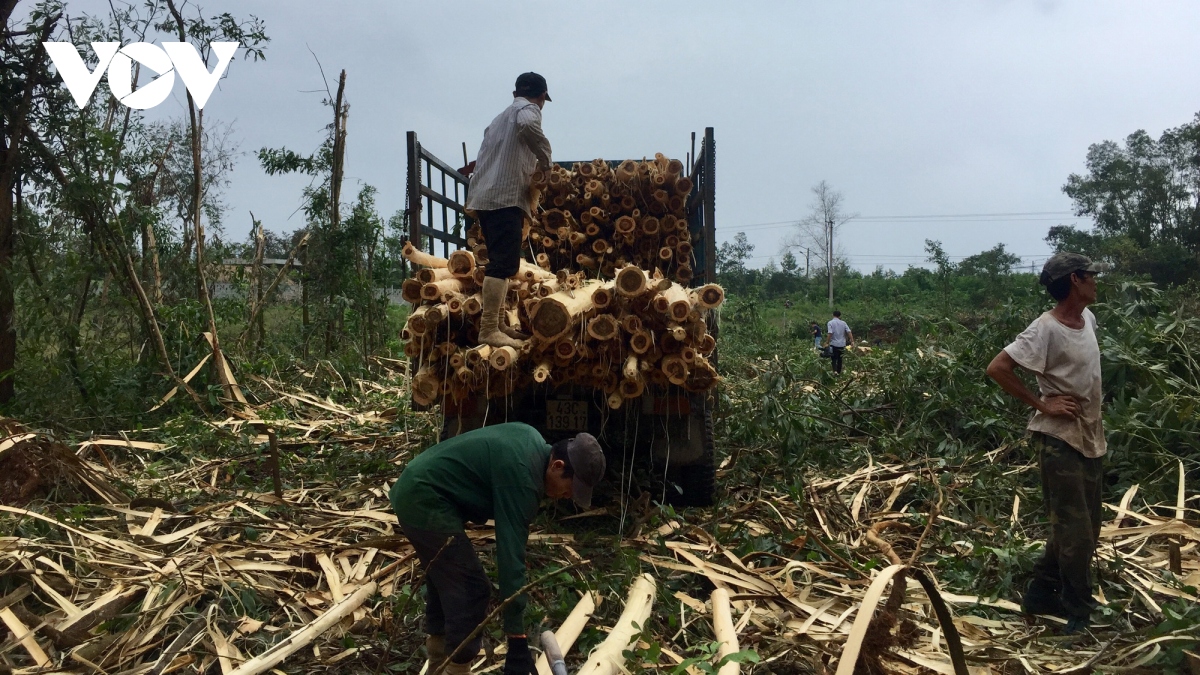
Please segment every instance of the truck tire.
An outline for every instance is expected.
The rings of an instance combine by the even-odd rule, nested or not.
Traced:
[[[703,451],[701,457],[694,462],[679,468],[677,476],[678,485],[682,493],[667,491],[669,495],[674,493],[674,499],[667,499],[672,505],[686,507],[707,507],[713,505],[715,492],[715,447],[713,429],[712,409],[706,401],[703,408],[701,429]]]

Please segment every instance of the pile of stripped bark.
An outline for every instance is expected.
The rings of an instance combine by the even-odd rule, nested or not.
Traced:
[[[468,232],[468,247],[442,259],[407,246],[403,255],[421,270],[403,285],[403,297],[414,305],[403,332],[406,354],[416,362],[412,398],[424,406],[447,397],[457,401],[478,393],[500,398],[529,383],[579,384],[603,391],[611,408],[641,396],[647,385],[675,384],[695,393],[710,390],[719,379],[708,359],[717,344],[708,331],[709,311],[721,306],[725,291],[713,283],[691,290],[682,286],[692,278],[692,252],[685,218],[690,179],[679,176],[683,163],[660,156],[655,161],[625,161],[614,169],[602,160],[534,174],[535,222],[526,221],[526,242],[538,264],[524,261],[511,281],[505,309],[508,323],[533,336],[523,349],[478,345],[478,326],[482,305],[479,293],[487,257],[486,244],[476,226]]]

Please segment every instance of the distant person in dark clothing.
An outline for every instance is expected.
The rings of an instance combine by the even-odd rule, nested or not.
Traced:
[[[834,374],[841,374],[843,365],[843,355],[846,347],[853,344],[854,338],[849,326],[842,320],[840,311],[834,311],[832,319],[827,323],[826,332],[826,342],[831,348],[831,362]]]
[[[811,336],[812,336],[814,342],[814,346],[817,350],[821,350],[822,334],[819,324],[814,321],[810,325]]]

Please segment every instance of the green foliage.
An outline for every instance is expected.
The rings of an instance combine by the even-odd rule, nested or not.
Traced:
[[[1062,190],[1074,201],[1076,214],[1093,218],[1096,224],[1095,232],[1082,232],[1070,226],[1051,227],[1047,240],[1059,250],[1074,250],[1115,262],[1125,271],[1145,275],[1159,284],[1178,284],[1200,277],[1200,116],[1199,112],[1192,122],[1167,130],[1156,140],[1142,130],[1135,131],[1122,143],[1106,141],[1089,146],[1085,175],[1071,174]]]

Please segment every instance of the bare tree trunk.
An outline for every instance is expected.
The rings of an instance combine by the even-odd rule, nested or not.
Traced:
[[[303,356],[306,360],[309,355],[309,334],[310,328],[309,299],[309,280],[307,247],[304,247],[301,253],[301,293],[302,315],[303,352]]]
[[[12,270],[15,247],[15,206],[17,182],[20,176],[21,146],[27,125],[26,118],[32,106],[34,90],[41,82],[46,69],[36,69],[33,56],[27,68],[28,73],[19,101],[12,110],[8,101],[3,104],[4,111],[0,116],[0,175],[0,219],[0,405],[9,404],[15,396],[13,371],[15,367],[17,342],[14,325],[15,299],[12,278]],[[42,28],[39,42],[47,41],[61,13],[47,18]],[[7,0],[0,7],[3,18],[0,27],[7,33],[7,22],[16,4]]]
[[[149,286],[149,294],[152,300],[157,305],[162,303],[162,280],[156,239],[151,222],[147,219],[143,219],[142,228],[142,274]],[[166,157],[172,147],[170,141],[167,147],[163,152],[156,165],[155,173],[150,177],[148,185],[144,187],[143,204],[148,210],[156,204],[155,187],[157,179],[163,168]]]
[[[205,308],[207,315],[213,355],[212,368],[217,380],[223,385],[227,399],[236,401],[239,396],[235,392],[235,386],[226,375],[227,367],[223,353],[220,346],[215,316],[208,291],[204,269],[204,233],[201,216],[201,208],[203,193],[203,169],[201,151],[201,146],[203,123],[203,110],[196,108],[193,97],[189,91],[187,95],[189,118],[193,171],[192,210],[192,223],[195,239],[195,254],[198,298]],[[167,0],[167,5],[176,22],[180,42],[187,42],[187,37],[184,21],[174,1]]]
[[[343,69],[340,74],[338,88],[335,100],[333,154],[331,167],[330,200],[330,230],[335,231],[340,227],[340,197],[344,160],[345,141],[346,135],[345,128],[346,116],[343,103],[346,78],[346,73]],[[336,292],[336,286],[330,283],[326,300],[327,312],[325,330],[325,355],[328,356],[336,346],[336,336],[341,333],[344,319],[344,308],[337,308],[336,319],[334,315]]]
[[[262,349],[265,332],[262,307],[264,298],[262,281],[265,238],[261,222],[255,220],[251,211],[251,216],[254,230],[255,242],[255,256],[252,271],[252,279],[256,289],[255,303],[252,309],[252,315],[250,321],[253,322],[253,314],[257,312],[258,318],[256,341],[256,349]],[[246,330],[250,331],[254,328],[248,323]]]

